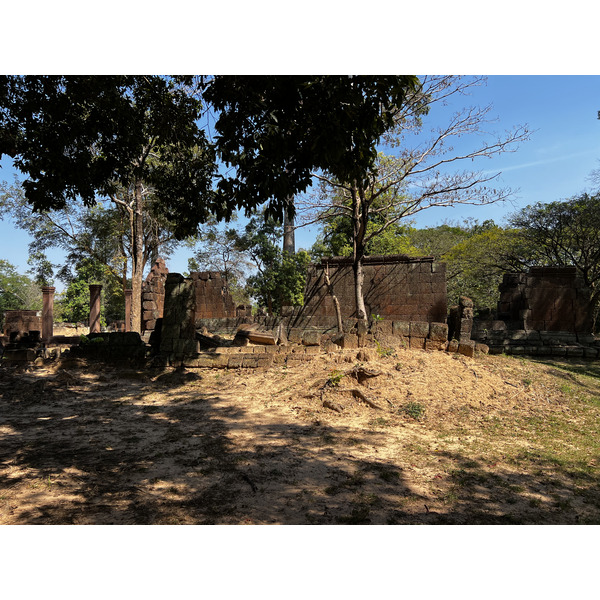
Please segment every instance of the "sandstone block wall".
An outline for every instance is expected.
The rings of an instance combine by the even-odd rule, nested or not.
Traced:
[[[8,339],[14,333],[18,338],[31,331],[36,331],[41,332],[42,328],[42,318],[41,311],[27,310],[5,310],[4,334]]]
[[[208,272],[196,272],[190,273],[190,279],[193,283],[195,289],[196,301],[196,319],[206,319],[236,317],[236,307],[231,296],[227,290],[226,283],[219,272],[210,271]]]
[[[545,331],[560,331],[576,333],[592,331],[592,308],[590,304],[590,291],[577,274],[575,267],[534,267],[526,274],[505,274],[499,289],[501,294],[498,306],[498,319],[517,323],[521,325],[518,329]]]
[[[163,259],[159,257],[155,262],[142,287],[142,330],[151,332],[156,329],[157,321],[163,317],[164,310],[165,284],[168,273],[168,270]]]
[[[403,255],[373,256],[364,258],[364,297],[368,316],[377,315],[386,320],[440,322],[445,322],[447,309],[445,265],[434,262],[432,257],[414,258]],[[325,283],[325,271],[327,267],[334,292],[340,303],[343,318],[356,318],[356,312],[354,294],[354,275],[350,258],[322,258],[321,263],[309,267],[305,292],[305,304],[300,313],[302,319],[313,319],[314,325],[319,325],[319,319],[324,318],[329,324],[336,315],[333,300]]]
[[[188,278],[194,290],[195,298],[195,319],[233,318],[251,313],[251,307],[236,307],[219,272],[192,272]],[[163,259],[159,257],[153,266],[143,286],[142,295],[143,322],[142,329],[146,332],[151,332],[157,329],[157,321],[165,316],[165,305],[166,283],[169,272]]]
[[[592,334],[593,326],[593,309],[590,292],[576,272],[575,267],[533,267],[525,274],[505,274],[501,285],[497,319],[474,319],[472,338],[488,345],[491,353],[521,354],[543,356],[596,358],[599,354],[600,344]]]
[[[196,327],[196,290],[193,280],[176,273],[171,273],[166,277],[165,290],[165,307],[160,336],[160,353],[166,356],[171,356],[180,359],[185,355],[195,353],[197,349],[197,344],[195,339]]]

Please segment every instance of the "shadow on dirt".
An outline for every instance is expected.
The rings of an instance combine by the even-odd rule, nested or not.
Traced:
[[[424,491],[411,485],[410,465],[374,459],[378,445],[387,443],[385,431],[358,430],[312,422],[256,423],[241,403],[204,390],[202,380],[164,383],[134,378],[93,382],[83,387],[79,375],[38,379],[0,373],[1,436],[0,505],[3,523],[62,524],[195,524],[234,523],[335,524],[421,524],[568,523],[599,522],[597,482],[580,471],[563,470],[558,477],[543,478],[547,465],[540,462],[537,475],[502,473],[492,465],[467,459],[459,454],[439,453],[446,466]],[[364,449],[368,459],[357,458],[356,450]]]

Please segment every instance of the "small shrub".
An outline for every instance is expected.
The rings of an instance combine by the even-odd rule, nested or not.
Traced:
[[[337,370],[333,370],[335,371],[332,371],[328,380],[327,383],[328,386],[334,387],[338,386],[345,374],[342,372]]]
[[[377,354],[382,358],[384,358],[397,355],[394,349],[395,348],[387,347],[389,348],[383,347],[375,338],[375,342],[377,349]]]

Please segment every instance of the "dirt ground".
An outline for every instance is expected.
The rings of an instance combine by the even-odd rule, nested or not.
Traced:
[[[0,524],[407,524],[600,523],[600,500],[596,489],[599,458],[595,446],[578,450],[577,464],[564,462],[560,450],[550,454],[545,444],[573,444],[565,427],[581,428],[587,414],[572,390],[584,386],[594,399],[598,393],[585,379],[541,363],[491,356],[471,358],[446,353],[399,349],[387,356],[372,350],[320,355],[297,367],[274,366],[269,370],[137,370],[72,359],[24,367],[0,366]],[[557,424],[565,439],[547,430],[548,424]]]

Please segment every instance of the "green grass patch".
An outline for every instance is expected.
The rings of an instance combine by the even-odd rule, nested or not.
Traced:
[[[418,402],[411,401],[405,404],[401,407],[398,412],[418,421],[422,420],[425,417],[426,409],[424,405]]]

